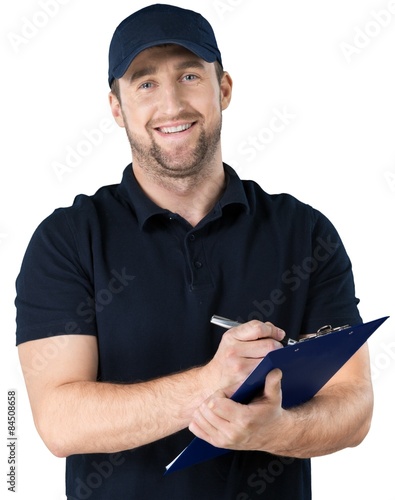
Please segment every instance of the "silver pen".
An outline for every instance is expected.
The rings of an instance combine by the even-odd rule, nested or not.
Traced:
[[[228,329],[239,326],[243,324],[236,321],[223,317],[217,315],[213,315],[210,322],[213,324],[223,327],[223,328]],[[295,344],[299,342],[295,340],[290,338],[286,335],[280,342],[283,346],[293,345]]]

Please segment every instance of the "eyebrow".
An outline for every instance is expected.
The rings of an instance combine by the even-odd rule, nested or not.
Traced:
[[[157,66],[148,66],[143,68],[132,73],[129,79],[129,83],[132,83],[137,80],[145,77],[151,75],[155,75],[158,71]],[[205,69],[204,63],[196,59],[192,60],[187,60],[180,63],[175,66],[175,70],[184,70],[192,68]]]
[[[156,74],[157,70],[157,68],[153,66],[150,66],[143,68],[132,73],[129,79],[130,84],[136,80],[137,80],[146,76]]]
[[[197,59],[192,59],[194,60],[188,60],[184,61],[176,66],[176,69],[179,70],[188,69],[190,68],[205,69],[205,65],[201,61]]]

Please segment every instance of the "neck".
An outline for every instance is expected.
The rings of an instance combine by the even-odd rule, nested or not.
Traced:
[[[133,161],[133,168],[134,174],[140,186],[148,197],[157,205],[181,216],[186,220],[194,227],[210,212],[224,191],[225,185],[225,176],[222,161],[215,164],[217,165],[208,172],[202,172],[198,175],[176,178],[151,176],[141,167]]]

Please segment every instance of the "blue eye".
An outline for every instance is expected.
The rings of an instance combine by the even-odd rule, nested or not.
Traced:
[[[146,82],[142,84],[141,84],[140,88],[144,89],[148,89],[152,87],[153,84],[150,82]]]
[[[196,75],[192,74],[187,74],[189,75],[185,75],[183,78],[188,81],[192,81],[197,79],[198,77]]]

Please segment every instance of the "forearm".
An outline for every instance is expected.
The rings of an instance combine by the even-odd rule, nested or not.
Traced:
[[[72,454],[101,452],[108,453],[134,448],[155,441],[187,427],[194,411],[209,394],[199,367],[186,372],[143,383],[133,384],[115,384],[86,381],[68,383],[55,388],[49,392],[38,414],[36,424],[40,434],[51,451],[58,456],[67,456]]]
[[[272,325],[252,321],[224,334],[219,347],[212,360],[204,366],[154,380],[135,384],[110,384],[96,381],[99,359],[96,337],[86,335],[70,335],[61,337],[65,348],[58,351],[58,355],[47,359],[45,364],[38,371],[35,361],[37,353],[46,352],[52,348],[53,339],[47,338],[21,344],[18,349],[34,418],[39,433],[49,449],[57,456],[66,456],[74,454],[102,452],[109,453],[142,446],[172,434],[188,426],[196,409],[216,390],[226,387],[237,388],[253,369],[262,357],[275,348],[282,347],[276,338],[281,339],[284,333]]]
[[[283,412],[284,417],[280,426],[282,438],[273,441],[273,446],[267,446],[267,451],[280,455],[301,458],[307,458],[329,454],[348,447],[357,446],[365,437],[369,429],[372,415],[373,397],[370,383],[366,381],[357,386],[341,385],[334,385],[326,388],[310,401],[300,406]]]

